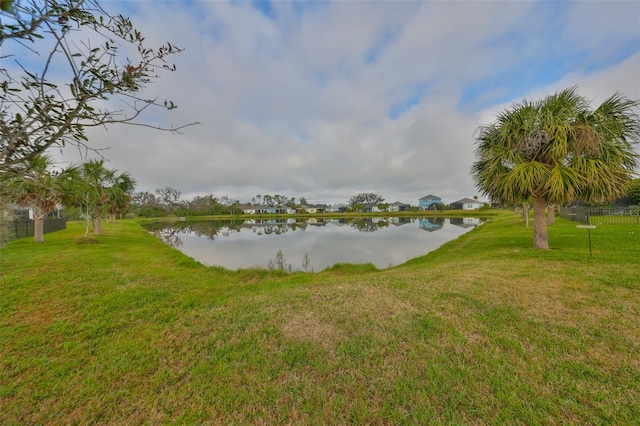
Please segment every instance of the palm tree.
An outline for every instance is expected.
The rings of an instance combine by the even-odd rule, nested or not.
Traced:
[[[107,189],[108,202],[107,200],[109,212],[110,222],[114,224],[117,214],[122,214],[130,203],[132,193],[135,188],[136,181],[128,172],[124,172],[114,178],[113,185]]]
[[[28,159],[19,173],[13,176],[8,174],[4,174],[5,186],[8,197],[20,206],[33,209],[34,225],[34,243],[44,242],[44,220],[47,215],[55,210],[57,206],[64,199],[64,183],[76,175],[77,171],[73,166],[58,172],[51,171],[52,163],[50,156],[40,154]]]
[[[93,224],[94,235],[101,235],[102,225],[102,217],[106,212],[106,208],[109,198],[108,189],[112,184],[115,178],[116,171],[108,169],[104,166],[104,160],[93,160],[83,163],[80,170],[84,183],[85,194],[84,194],[87,211],[88,221],[91,220]]]
[[[126,172],[118,175],[116,170],[105,168],[104,160],[90,160],[82,164],[79,168],[80,179],[74,184],[73,197],[72,203],[80,208],[87,221],[85,236],[88,236],[89,223],[93,224],[94,235],[100,235],[102,228],[102,217],[106,214],[111,214],[113,218],[118,212],[122,212],[130,200],[130,196],[136,181]]]
[[[634,150],[634,143],[640,142],[640,119],[635,112],[640,102],[630,100],[618,93],[610,97],[594,110],[590,109],[589,102],[577,93],[574,86],[535,102],[525,100],[498,115],[496,122],[480,127],[476,139],[476,162],[472,165],[471,172],[477,186],[483,193],[503,202],[521,202],[532,199],[534,212],[534,248],[548,249],[547,224],[545,220],[545,207],[550,204],[563,204],[577,199],[600,202],[614,199],[625,192],[634,175],[639,156]]]

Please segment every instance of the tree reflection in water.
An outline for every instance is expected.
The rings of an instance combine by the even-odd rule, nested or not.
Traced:
[[[185,221],[175,222],[156,222],[146,225],[147,229],[153,232],[166,244],[175,248],[182,247],[183,243],[179,235],[192,234],[199,237],[204,237],[209,240],[214,240],[216,236],[228,237],[234,233],[240,232],[240,230],[244,224],[244,220],[221,220],[217,221],[195,221],[189,222]]]

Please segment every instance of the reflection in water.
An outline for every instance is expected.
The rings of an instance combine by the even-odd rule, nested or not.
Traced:
[[[462,218],[453,218],[449,220],[451,224],[467,228],[471,228],[476,226],[480,224],[481,222],[479,218],[468,217],[464,217]]]
[[[178,248],[184,253],[206,265],[216,265],[231,269],[263,267],[292,270],[319,271],[338,263],[371,263],[380,268],[401,264],[413,258],[426,254],[480,224],[482,220],[475,218],[462,218],[448,219],[442,218],[374,217],[361,218],[257,219],[163,223],[159,221],[146,226],[168,245]],[[415,232],[416,228],[428,231],[427,233]]]
[[[360,232],[372,232],[376,231],[381,228],[388,226],[387,222],[383,220],[375,220],[376,218],[358,218],[354,219],[350,222],[350,226]]]
[[[203,237],[209,240],[214,240],[216,236],[228,237],[232,234],[240,231],[241,226],[244,224],[244,220],[219,220],[217,221],[199,221],[170,223],[164,222],[155,222],[144,226],[149,230],[152,231],[168,245],[177,248],[183,245],[180,235],[188,234],[192,234],[198,237]]]
[[[424,219],[419,219],[419,228],[428,231],[434,231],[439,230],[443,227],[444,223],[444,218],[426,218]]]

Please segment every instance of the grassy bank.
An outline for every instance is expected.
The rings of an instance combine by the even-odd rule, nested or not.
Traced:
[[[106,226],[98,244],[75,244],[83,225],[71,224],[67,230],[47,235],[44,245],[22,240],[9,244],[0,255],[0,424],[146,423],[301,424],[465,424],[634,423],[640,416],[640,228],[636,225],[604,225],[592,230],[593,254],[590,258],[586,230],[560,219],[550,229],[551,251],[532,250],[532,229],[525,229],[517,216],[507,212],[428,255],[380,272],[365,266],[343,265],[315,274],[253,270],[236,272],[204,267],[166,246],[131,220]]]

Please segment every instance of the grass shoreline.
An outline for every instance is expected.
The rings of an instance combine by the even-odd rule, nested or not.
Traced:
[[[504,213],[430,253],[399,266],[378,271],[366,265],[338,265],[319,273],[254,270],[231,271],[203,266],[162,243],[133,220],[106,226],[98,244],[73,244],[83,225],[70,223],[68,230],[47,235],[44,245],[21,240],[10,243],[0,254],[0,424],[173,423],[276,424],[468,424],[631,423],[640,417],[640,323],[640,264],[640,228],[636,225],[603,225],[592,232],[594,257],[590,257],[585,233],[563,219],[549,228],[551,251],[532,250],[532,233],[514,213]]]

